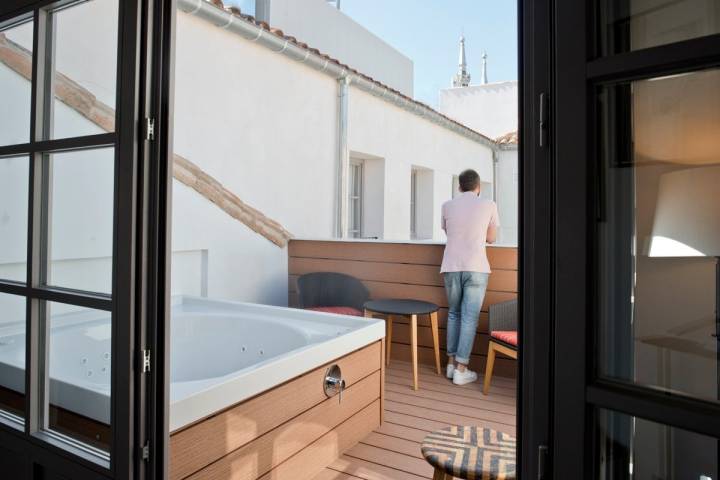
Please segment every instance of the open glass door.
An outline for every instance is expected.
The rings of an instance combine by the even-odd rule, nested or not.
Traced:
[[[142,18],[141,1],[95,0],[91,1],[10,1],[0,6],[0,103],[3,113],[0,122],[0,462],[3,478],[142,478],[144,436],[144,400],[156,390],[146,389],[140,352],[145,348],[141,309],[139,255],[147,246],[138,242],[147,192],[139,187],[140,153],[145,148],[139,134]]]
[[[554,330],[552,478],[601,479],[717,479],[720,430],[718,315],[718,256],[720,252],[720,74],[720,7],[717,2],[683,1],[555,1],[553,116],[552,146],[555,174],[547,189],[554,194],[553,287]]]

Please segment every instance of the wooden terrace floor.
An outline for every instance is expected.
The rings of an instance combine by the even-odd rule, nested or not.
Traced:
[[[412,379],[411,364],[393,359],[386,371],[385,410],[384,424],[351,449],[317,476],[314,480],[419,480],[432,478],[433,470],[422,457],[420,447],[424,436],[431,431],[453,424],[485,426],[515,435],[516,405],[516,387],[513,379],[494,376],[489,396],[484,396],[481,391],[482,379],[476,383],[459,387],[454,385],[448,380],[435,374],[430,366],[420,365],[420,389],[416,392],[411,389]]]

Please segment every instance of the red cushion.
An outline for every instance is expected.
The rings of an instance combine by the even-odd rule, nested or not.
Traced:
[[[354,316],[363,316],[363,312],[359,310],[352,307],[340,306],[335,306],[333,307],[317,307],[307,308],[307,310],[338,314]]]
[[[517,346],[518,344],[517,331],[494,331],[491,333],[491,337],[495,338],[501,341],[510,345]]]

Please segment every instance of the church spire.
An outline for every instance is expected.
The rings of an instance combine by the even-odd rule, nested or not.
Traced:
[[[469,85],[470,81],[470,75],[467,70],[467,66],[465,48],[465,40],[464,35],[461,35],[460,40],[459,49],[458,72],[454,77],[452,83],[453,87],[465,87]]]
[[[482,67],[481,84],[486,84],[488,83],[487,70],[487,58],[488,56],[486,52],[483,52],[482,59]]]

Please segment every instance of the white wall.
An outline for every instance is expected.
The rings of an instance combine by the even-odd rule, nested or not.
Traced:
[[[443,202],[451,198],[452,186],[452,177],[468,167],[477,170],[483,180],[493,182],[492,152],[490,148],[421,118],[351,85],[349,97],[349,145],[352,152],[361,152],[385,159],[385,182],[384,201],[385,205],[384,238],[395,240],[408,239],[410,230],[410,179],[412,166],[432,171],[438,188],[432,187],[433,217],[426,233],[426,237],[438,240],[443,238],[440,228],[439,209]]]
[[[441,89],[439,93],[439,110],[450,117],[487,136],[494,139],[504,134],[518,130],[518,81],[506,81],[479,85],[472,85],[468,87]]]
[[[413,98],[413,62],[399,51],[324,0],[256,0],[256,15],[259,20],[264,20],[272,26],[325,53],[391,87]]]
[[[174,150],[203,169],[241,199],[283,225],[296,237],[329,238],[333,235],[338,122],[337,80],[181,11],[177,17]],[[484,178],[492,179],[492,150],[351,86],[349,104],[349,149],[365,161],[366,234],[392,239],[409,239],[410,168],[414,165],[429,171],[427,237],[439,238],[439,207],[451,194],[452,175],[466,168],[476,168]],[[287,304],[287,252],[221,211],[217,206],[184,185],[174,181],[172,230],[173,265],[172,292],[281,305]],[[68,285],[109,292],[112,243],[112,152],[75,153],[56,174],[56,209],[53,224],[58,233],[53,240],[54,273]],[[0,273],[12,270],[17,275],[24,273],[26,213],[18,199],[27,199],[24,163],[0,163]],[[59,133],[99,128],[60,102],[56,108]],[[0,80],[5,88],[20,93],[28,89],[26,81],[0,64]],[[13,125],[11,116],[1,116],[0,132]]]
[[[500,150],[498,154],[497,172],[497,188],[496,192],[499,218],[501,226],[499,230],[498,243],[505,245],[518,245],[519,226],[519,186],[518,163],[518,147],[510,148]]]

